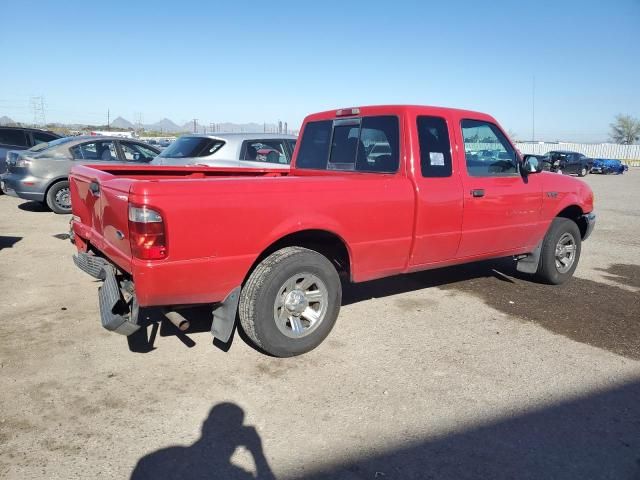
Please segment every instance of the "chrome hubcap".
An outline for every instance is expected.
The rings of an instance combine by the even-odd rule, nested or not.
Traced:
[[[574,236],[567,232],[560,237],[555,249],[555,261],[558,272],[565,273],[570,270],[575,260],[576,248],[576,244]]]
[[[290,338],[302,338],[312,333],[322,322],[326,315],[328,307],[328,291],[326,286],[320,278],[310,273],[301,273],[291,277],[283,284],[279,290],[274,303],[274,320],[281,333]]]
[[[70,192],[69,188],[63,188],[58,191],[55,196],[55,202],[59,207],[67,209],[71,207]]]

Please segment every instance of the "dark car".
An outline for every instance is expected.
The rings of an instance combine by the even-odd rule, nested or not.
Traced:
[[[33,128],[11,127],[0,126],[0,175],[6,171],[6,153],[10,150],[26,150],[38,144],[52,141],[61,137],[56,133]]]
[[[586,176],[591,170],[593,159],[586,156],[578,152],[568,151],[551,151],[544,155],[546,156],[545,163],[550,164],[550,170],[565,174],[575,174],[581,177]]]
[[[7,155],[8,171],[0,176],[0,188],[7,194],[28,200],[44,203],[56,213],[70,213],[71,209],[68,176],[73,165],[85,163],[97,164],[106,163],[148,163],[159,153],[159,149],[136,140],[118,137],[96,136],[77,136],[59,139],[39,145],[25,151],[9,151]]]

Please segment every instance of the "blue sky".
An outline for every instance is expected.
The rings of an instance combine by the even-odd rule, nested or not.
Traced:
[[[45,99],[47,121],[105,123],[107,108],[113,118],[120,115],[134,122],[139,111],[147,124],[167,117],[180,124],[197,117],[202,122],[276,122],[280,119],[297,128],[306,114],[326,109],[370,104],[405,103],[459,107],[489,112],[520,139],[532,138],[532,82],[535,74],[535,139],[590,141],[606,140],[613,116],[623,112],[640,118],[640,0],[592,1],[396,1],[248,2],[164,2],[107,0],[101,2],[0,0],[0,17],[5,18],[0,33],[0,114],[25,122],[33,118],[29,97],[42,95]]]

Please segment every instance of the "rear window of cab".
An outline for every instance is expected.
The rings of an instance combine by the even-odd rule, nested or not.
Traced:
[[[365,117],[317,121],[307,123],[300,142],[300,146],[296,162],[296,168],[308,169],[387,173],[393,173],[398,170],[399,162],[399,121],[397,116],[371,116]]]

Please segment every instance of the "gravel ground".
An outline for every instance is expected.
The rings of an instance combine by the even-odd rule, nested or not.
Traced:
[[[201,309],[190,312],[194,328],[181,337],[165,323],[155,333],[152,349],[101,329],[97,309],[97,283],[72,264],[73,248],[66,238],[69,218],[43,211],[35,204],[2,195],[0,204],[0,477],[10,479],[47,478],[374,478],[572,478],[640,479],[640,168],[621,176],[589,176],[586,180],[595,190],[598,221],[593,237],[586,242],[575,278],[563,287],[540,286],[515,273],[509,261],[486,262],[349,286],[337,325],[325,343],[308,355],[284,360],[261,355],[237,337],[227,353],[214,346],[209,333],[210,315]]]

